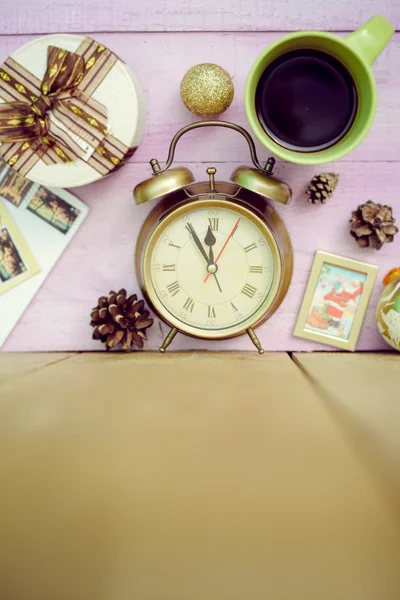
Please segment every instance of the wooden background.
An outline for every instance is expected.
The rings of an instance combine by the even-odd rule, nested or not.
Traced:
[[[261,357],[254,353],[149,353],[125,356],[97,353],[2,354],[0,362],[0,597],[6,600],[400,600],[400,443],[398,391],[400,356],[391,354],[293,353],[291,361],[286,353],[268,353]]]
[[[109,179],[71,191],[90,206],[89,216],[4,345],[3,350],[82,350],[99,349],[98,343],[93,342],[88,324],[90,312],[98,297],[112,288],[125,287],[131,292],[137,289],[132,259],[137,233],[151,206],[136,207],[132,200],[132,188],[151,173],[147,163],[153,156],[164,161],[172,134],[194,118],[180,102],[179,83],[187,69],[200,62],[218,62],[233,76],[236,97],[224,118],[248,127],[242,100],[246,77],[257,55],[270,43],[289,31],[308,29],[330,30],[344,36],[378,12],[387,16],[398,31],[400,27],[400,0],[236,0],[121,0],[117,2],[102,0],[18,0],[10,3],[3,0],[0,27],[0,59],[4,59],[20,46],[39,34],[62,32],[92,34],[118,54],[136,73],[144,89],[147,111],[146,134],[138,151],[127,166]],[[375,326],[375,311],[377,298],[382,288],[381,281],[389,268],[400,264],[400,238],[380,251],[359,249],[348,233],[348,220],[353,209],[368,199],[392,205],[395,217],[400,218],[400,36],[397,32],[373,67],[379,90],[379,107],[373,127],[367,137],[354,152],[326,168],[340,173],[340,183],[332,200],[326,206],[312,206],[305,201],[304,191],[312,175],[325,169],[277,163],[276,174],[292,185],[294,196],[291,206],[278,208],[291,234],[295,255],[295,269],[292,285],[284,302],[275,316],[257,331],[264,347],[269,350],[323,350],[327,347],[293,337],[292,333],[314,255],[318,249],[369,262],[380,267],[377,283],[358,345],[359,350],[387,349]],[[199,179],[204,179],[206,166],[213,163],[218,169],[217,178],[227,179],[236,165],[249,162],[248,149],[243,140],[232,132],[208,130],[187,134],[178,147],[177,161],[189,165]],[[174,349],[197,348],[243,350],[252,348],[247,338],[208,343],[179,336],[174,343]],[[157,349],[168,328],[159,322],[149,332],[149,348]],[[269,154],[258,145],[260,157],[265,160]]]

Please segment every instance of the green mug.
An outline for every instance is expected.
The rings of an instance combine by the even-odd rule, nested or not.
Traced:
[[[300,164],[320,164],[337,160],[354,149],[367,133],[373,121],[376,109],[377,99],[376,83],[370,67],[389,41],[394,32],[392,24],[382,15],[376,15],[359,29],[342,39],[333,34],[322,32],[299,32],[287,35],[271,45],[258,57],[251,70],[247,80],[245,92],[245,108],[250,125],[261,143],[275,155],[285,160]],[[276,142],[263,127],[257,115],[255,99],[258,82],[267,67],[277,58],[289,52],[304,49],[321,51],[334,57],[344,65],[353,79],[357,93],[357,110],[353,123],[345,135],[331,146],[322,150],[310,151],[287,148]]]

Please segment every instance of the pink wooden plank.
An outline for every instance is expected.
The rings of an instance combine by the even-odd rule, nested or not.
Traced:
[[[146,137],[136,156],[136,160],[145,162],[154,156],[164,160],[171,138],[177,130],[196,118],[182,105],[179,94],[180,81],[187,69],[199,62],[219,62],[232,75],[235,86],[235,97],[232,105],[222,117],[248,127],[243,105],[244,88],[247,75],[257,55],[270,43],[280,37],[282,33],[244,33],[240,34],[190,33],[172,34],[100,34],[95,37],[107,45],[126,61],[136,73],[143,87],[146,98],[147,112],[147,124]],[[366,138],[356,150],[343,160],[375,160],[379,161],[398,160],[400,156],[400,89],[398,77],[398,68],[400,53],[400,34],[396,34],[373,67],[378,85],[379,97],[379,106],[373,127]],[[249,160],[247,146],[241,136],[224,130],[218,132],[209,129],[187,135],[178,146],[177,155],[180,159],[200,162],[204,160],[241,162]],[[0,37],[0,59],[5,57],[22,44],[33,38],[29,36]],[[261,156],[266,157],[266,151],[258,144]]]
[[[149,166],[132,162],[115,175],[105,180],[77,190],[77,195],[90,206],[89,217],[60,260],[4,346],[7,351],[95,350],[101,347],[90,339],[91,333],[88,323],[90,310],[98,297],[112,288],[126,286],[130,292],[138,290],[133,265],[134,244],[140,227],[151,206],[134,206],[131,191],[135,184],[149,175]],[[369,198],[392,204],[396,215],[400,219],[400,204],[398,197],[400,186],[400,169],[397,163],[380,163],[378,169],[365,162],[342,162],[327,166],[340,174],[340,184],[334,196],[326,206],[314,206],[306,202],[303,192],[314,171],[312,167],[300,167],[284,163],[277,164],[276,174],[290,183],[295,191],[292,205],[278,208],[291,234],[295,255],[295,268],[293,281],[287,297],[276,315],[257,331],[266,350],[323,350],[327,347],[293,337],[292,333],[315,251],[319,249],[372,263],[380,266],[378,281],[358,346],[359,350],[387,349],[376,328],[374,315],[378,295],[382,289],[381,280],[389,268],[398,264],[400,255],[400,234],[393,244],[385,246],[381,251],[359,249],[348,233],[348,221],[352,209]],[[173,347],[177,349],[201,348],[208,349],[245,350],[252,348],[246,336],[232,340],[209,343],[178,336]],[[166,326],[157,323],[150,331],[149,349],[156,349],[167,330]],[[219,164],[217,178],[227,179],[236,164]],[[191,165],[199,179],[204,179],[206,164]]]
[[[179,101],[179,82],[186,69],[200,61],[219,61],[234,77],[236,92],[235,102],[226,114],[227,119],[246,125],[242,99],[246,74],[258,53],[281,34],[248,33],[238,34],[100,34],[96,37],[121,55],[138,75],[142,83],[147,101],[148,124],[146,136],[133,161],[115,176],[77,191],[77,195],[90,205],[91,211],[87,220],[5,345],[4,350],[78,350],[99,348],[91,339],[87,323],[89,312],[97,297],[112,287],[125,285],[130,289],[136,289],[132,260],[134,241],[145,216],[151,207],[135,207],[131,199],[131,188],[150,173],[146,162],[153,156],[164,159],[173,133],[193,118]],[[309,206],[300,195],[315,169],[279,163],[276,172],[291,183],[296,193],[294,205],[281,209],[293,238],[296,266],[292,287],[287,298],[276,316],[261,328],[260,336],[266,348],[272,350],[305,350],[322,347],[307,341],[293,338],[291,334],[315,250],[320,248],[381,265],[381,275],[396,263],[399,256],[399,241],[377,253],[359,250],[347,232],[347,221],[353,208],[370,197],[378,201],[387,201],[400,211],[397,199],[400,182],[400,168],[395,161],[399,159],[400,89],[396,77],[400,45],[400,37],[396,36],[374,67],[379,86],[381,105],[372,131],[360,147],[347,160],[330,166],[341,174],[340,189],[327,207]],[[198,163],[208,160],[218,166],[218,176],[226,178],[237,163],[248,162],[248,150],[241,138],[230,132],[206,130],[188,136],[178,148],[178,159],[194,163],[193,168],[201,179],[207,165]],[[360,350],[386,348],[375,328],[373,305],[381,287],[377,286],[360,342]],[[174,348],[205,348],[248,349],[250,345],[246,337],[211,345],[180,336]],[[4,57],[30,37],[0,37],[0,50]],[[150,348],[157,348],[163,335],[156,325],[151,331]],[[267,151],[261,150],[260,156],[266,159]]]
[[[383,13],[399,28],[400,22],[400,5],[398,0],[353,0],[350,5],[348,0],[283,0],[243,0],[239,1],[225,0],[173,0],[121,0],[117,3],[106,0],[58,0],[19,0],[17,4],[12,2],[3,2],[0,32],[8,34],[23,33],[129,31],[292,31],[300,29],[342,30],[349,31],[358,27],[374,14]]]

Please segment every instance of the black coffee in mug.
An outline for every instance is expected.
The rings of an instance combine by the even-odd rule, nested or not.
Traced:
[[[346,68],[335,58],[321,51],[304,49],[288,52],[271,63],[264,72],[258,83],[255,100],[257,114],[261,124],[268,134],[280,145],[289,149],[306,152],[322,150],[333,145],[345,135],[353,123],[357,109],[357,93],[352,77]]]

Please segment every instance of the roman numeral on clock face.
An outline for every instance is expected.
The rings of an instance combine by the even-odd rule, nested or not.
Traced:
[[[219,218],[209,218],[209,224],[212,231],[218,231],[219,225]]]
[[[262,266],[250,266],[249,268],[249,272],[251,273],[255,273],[262,274],[263,268],[262,270]]]
[[[251,252],[249,251],[253,250],[257,248],[257,245],[254,243],[253,243],[249,245],[244,247],[244,250],[247,252]]]
[[[171,295],[174,296],[180,291],[180,284],[176,281],[166,286]]]
[[[257,290],[255,287],[249,284],[246,284],[242,290],[241,290],[243,294],[247,296],[251,299],[253,298]]]
[[[238,312],[238,310],[236,306],[234,305],[232,301],[230,302],[233,312]]]
[[[174,264],[169,265],[163,264],[163,271],[175,271],[176,267],[176,265]]]
[[[188,297],[188,298],[184,304],[183,307],[183,309],[188,311],[192,313],[193,311],[194,305],[194,301],[192,298]]]
[[[182,249],[180,248],[182,247],[175,244],[171,241],[170,241],[168,245],[178,249]]]
[[[208,318],[216,318],[215,308],[211,305],[209,305],[208,308]]]

